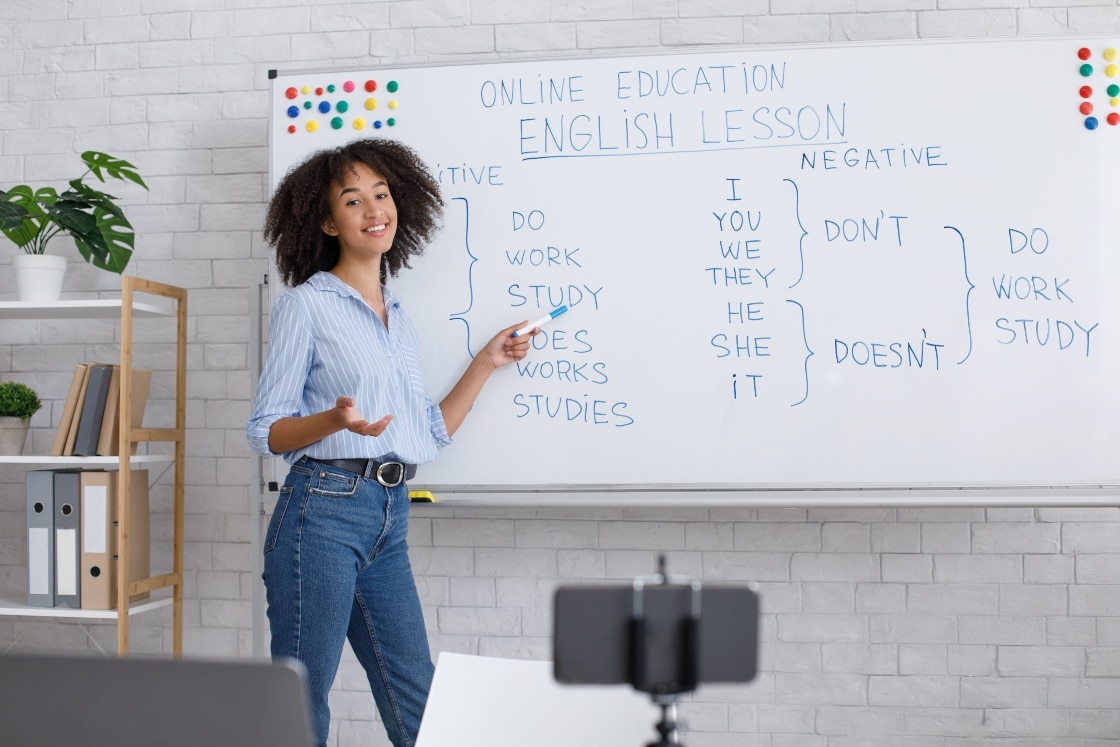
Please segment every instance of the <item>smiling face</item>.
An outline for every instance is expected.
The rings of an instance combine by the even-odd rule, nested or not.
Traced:
[[[357,162],[350,165],[346,172],[342,183],[333,182],[330,189],[330,216],[322,225],[323,232],[338,238],[340,248],[341,259],[372,259],[378,261],[391,248],[397,227],[397,210],[385,179],[364,163]]]

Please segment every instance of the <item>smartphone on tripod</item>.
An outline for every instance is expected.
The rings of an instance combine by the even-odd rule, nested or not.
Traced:
[[[639,691],[655,694],[686,693],[702,683],[742,683],[751,681],[757,673],[758,623],[758,595],[748,587],[659,583],[644,586],[618,585],[559,587],[554,596],[554,676],[558,682],[569,684],[629,684]]]

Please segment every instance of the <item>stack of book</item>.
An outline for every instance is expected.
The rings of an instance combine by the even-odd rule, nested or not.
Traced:
[[[51,452],[51,456],[119,456],[120,365],[99,363],[82,363],[76,367]],[[151,382],[151,371],[133,369],[131,382],[130,417],[132,429],[141,427]],[[135,454],[136,443],[131,450]]]

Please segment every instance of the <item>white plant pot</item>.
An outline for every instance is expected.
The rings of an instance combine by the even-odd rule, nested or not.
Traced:
[[[18,456],[22,455],[24,445],[29,428],[29,421],[16,417],[0,416],[0,456]]]
[[[63,280],[67,265],[66,257],[44,254],[28,254],[20,253],[13,256],[12,265],[16,284],[17,300],[24,302],[41,303],[58,301],[61,297]]]

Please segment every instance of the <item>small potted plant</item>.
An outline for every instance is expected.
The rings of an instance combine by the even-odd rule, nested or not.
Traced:
[[[31,418],[43,405],[36,392],[30,387],[22,383],[13,381],[0,382],[0,455],[17,456],[21,454]]]
[[[22,251],[13,260],[19,300],[36,302],[57,301],[61,295],[61,286],[66,264],[65,257],[46,254],[46,246],[59,232],[71,236],[84,259],[94,266],[117,273],[123,272],[133,253],[135,236],[133,229],[113,195],[101,191],[83,181],[91,174],[104,184],[107,176],[122,181],[127,180],[147,189],[146,184],[131,163],[101,152],[87,151],[79,156],[88,169],[80,176],[68,182],[69,188],[61,192],[52,187],[44,187],[34,190],[30,185],[19,185],[6,189],[0,188],[0,231]],[[27,279],[46,280],[46,288],[32,289],[23,281]]]

